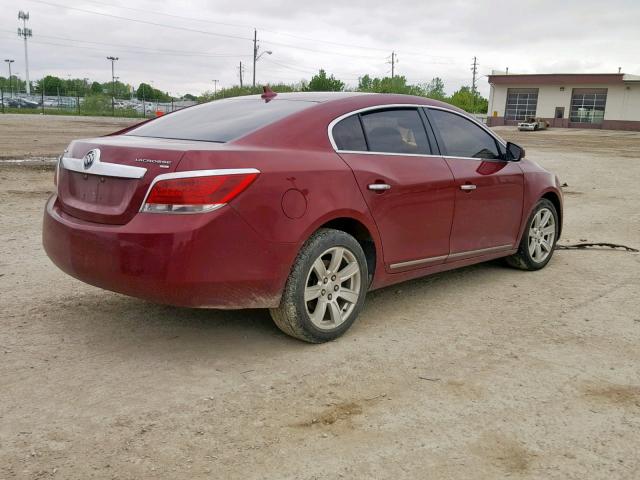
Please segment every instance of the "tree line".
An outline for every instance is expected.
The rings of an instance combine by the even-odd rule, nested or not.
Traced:
[[[469,112],[487,113],[488,100],[468,86],[463,86],[450,95],[446,94],[444,81],[438,77],[433,78],[430,82],[422,84],[409,84],[405,76],[383,77],[372,77],[366,74],[359,78],[357,86],[349,87],[343,81],[328,74],[323,68],[310,79],[291,84],[283,83],[268,84],[276,92],[321,91],[351,91],[404,94],[421,96],[443,101],[452,104]],[[65,79],[52,75],[48,75],[32,83],[32,91],[38,95],[55,96],[113,96],[117,99],[130,99],[132,96],[140,100],[164,102],[169,102],[174,98],[166,92],[161,91],[146,83],[140,83],[137,88],[119,81],[102,83],[86,79]],[[235,85],[221,89],[216,92],[208,91],[201,95],[185,94],[182,99],[204,102],[224,98],[262,93],[262,86],[253,87]],[[14,91],[25,91],[25,81],[12,75],[11,84]],[[9,78],[0,77],[0,87],[7,93],[10,89]]]
[[[129,99],[133,97],[142,100],[164,102],[172,101],[172,96],[167,93],[157,89],[146,83],[142,83],[136,88],[132,85],[124,83],[118,80],[114,82],[103,82],[91,81],[87,78],[64,79],[53,75],[49,75],[31,83],[31,92],[37,95],[75,97],[85,97],[95,95],[113,97],[117,99]],[[18,92],[26,92],[26,82],[13,74],[11,79],[0,76],[0,87],[6,94],[11,91]]]
[[[473,92],[471,87],[463,86],[450,95],[446,94],[445,85],[442,79],[438,77],[433,78],[430,82],[423,84],[409,84],[405,76],[383,77],[372,77],[366,74],[359,78],[358,85],[354,88],[350,88],[342,81],[328,74],[322,69],[308,81],[303,81],[293,84],[277,83],[268,85],[272,90],[279,93],[302,91],[353,91],[377,93],[389,93],[413,95],[425,97],[449,103],[469,112],[480,113],[486,113],[488,109],[488,100],[480,95],[477,91]],[[216,92],[207,91],[198,98],[199,101],[207,101],[224,98],[262,93],[262,86],[235,86],[220,89]]]

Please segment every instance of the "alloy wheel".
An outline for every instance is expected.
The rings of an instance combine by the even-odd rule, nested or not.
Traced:
[[[354,310],[360,296],[361,280],[361,270],[356,257],[351,251],[346,248],[338,246],[327,250],[314,261],[306,280],[304,294],[304,301],[309,318],[315,327],[324,330],[334,329],[346,321]]]
[[[553,249],[556,231],[555,218],[550,209],[546,208],[541,208],[535,215],[529,229],[528,240],[528,248],[531,258],[537,263],[543,262],[551,253]]]

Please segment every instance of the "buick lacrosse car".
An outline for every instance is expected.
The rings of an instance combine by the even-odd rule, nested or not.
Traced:
[[[276,94],[267,89],[263,95],[220,100],[175,112],[104,137],[73,141],[58,161],[55,176],[56,192],[45,205],[43,244],[50,259],[66,273],[94,286],[155,302],[188,307],[269,309],[277,326],[288,334],[308,342],[323,342],[340,336],[353,324],[363,306],[368,291],[429,274],[503,257],[509,265],[526,270],[539,270],[550,261],[562,227],[562,195],[557,177],[525,158],[523,149],[502,139],[461,110],[444,103],[419,97],[387,94],[311,93]]]

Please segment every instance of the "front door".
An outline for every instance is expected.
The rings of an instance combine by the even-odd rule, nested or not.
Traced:
[[[564,122],[564,107],[556,107],[554,116],[553,125],[555,127],[562,127]]]
[[[502,147],[486,130],[463,116],[452,112],[434,109],[429,109],[429,117],[435,128],[441,150],[454,176],[456,188],[455,199],[455,211],[450,242],[450,261],[510,249],[516,245],[522,215],[524,188],[522,171],[517,162],[510,162],[503,160]]]
[[[391,272],[423,267],[444,262],[449,252],[449,237],[452,223],[455,192],[453,176],[445,160],[432,152],[422,116],[416,108],[396,108],[377,110],[349,117],[336,125],[333,130],[333,135],[339,154],[352,169],[360,189],[377,225],[381,237],[385,266]],[[365,136],[362,141],[356,139],[361,135]]]

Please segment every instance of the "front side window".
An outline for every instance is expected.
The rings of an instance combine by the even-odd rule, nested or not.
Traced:
[[[574,122],[599,124],[603,122],[607,96],[607,89],[573,89],[572,96],[570,114],[570,121]]]
[[[413,154],[430,154],[431,152],[424,125],[417,109],[395,109],[391,110],[384,110],[361,114],[362,123],[368,143],[369,151],[384,153]]]
[[[538,98],[538,89],[522,89],[510,88],[507,92],[507,99],[505,111],[505,120],[526,121],[530,118],[535,118]]]
[[[349,151],[367,151],[367,146],[359,117],[355,114],[340,121],[333,128],[332,133],[334,141],[338,150]]]
[[[495,139],[479,126],[460,115],[440,110],[431,109],[430,114],[437,128],[444,143],[447,156],[487,159],[497,159],[501,158]]]
[[[318,104],[313,102],[278,99],[266,102],[259,97],[248,97],[219,100],[177,111],[165,116],[160,117],[129,131],[124,135],[161,138],[217,142],[226,142],[236,139],[262,127],[313,106]]]

